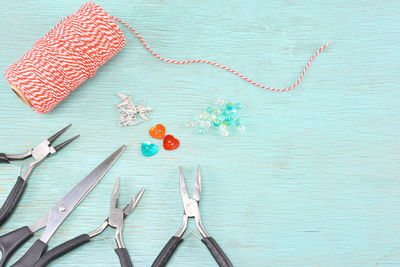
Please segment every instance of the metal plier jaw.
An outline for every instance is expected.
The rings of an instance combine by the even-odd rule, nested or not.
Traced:
[[[232,264],[227,256],[215,240],[205,231],[200,218],[199,205],[201,189],[201,175],[200,168],[198,165],[195,187],[192,199],[189,199],[182,170],[179,166],[180,180],[180,188],[184,209],[183,221],[181,227],[175,235],[171,237],[153,262],[152,267],[165,267],[174,252],[184,239],[182,237],[187,227],[188,218],[195,218],[197,227],[202,236],[201,240],[206,246],[220,267],[232,267]]]
[[[32,156],[34,160],[28,165],[21,176],[22,179],[26,181],[28,179],[35,167],[39,165],[43,159],[44,159],[51,154],[55,153],[57,151],[53,148],[55,147],[50,146],[50,142],[46,139],[45,139],[36,147],[27,152],[28,153]]]
[[[55,134],[49,138],[42,141],[39,145],[32,149],[31,149],[24,153],[18,154],[10,154],[0,153],[0,162],[6,163],[10,163],[10,160],[22,160],[31,157],[33,158],[33,161],[25,168],[24,173],[17,178],[17,180],[0,209],[0,225],[2,225],[9,217],[12,213],[16,207],[26,187],[28,179],[35,167],[39,165],[42,161],[50,155],[58,151],[80,136],[78,135],[65,141],[54,147],[53,148],[52,144],[55,140],[71,126],[71,124],[66,127]]]
[[[126,217],[131,213],[138,203],[144,192],[145,188],[144,186],[129,203],[122,209],[118,208],[118,195],[119,190],[120,178],[117,178],[114,187],[111,198],[110,204],[109,217],[104,221],[100,227],[93,231],[88,234],[90,238],[100,234],[109,226],[116,229],[115,239],[117,244],[118,248],[125,248],[122,237],[122,232],[123,222]]]
[[[21,176],[21,178],[25,181],[28,179],[35,167],[36,167],[46,158],[50,155],[55,153],[62,148],[80,136],[78,135],[54,147],[52,145],[53,142],[69,128],[72,125],[70,124],[49,138],[42,141],[39,145],[34,148],[29,150],[26,152],[19,154],[5,154],[7,160],[23,160],[31,157],[34,159],[26,168]]]
[[[179,167],[180,181],[180,188],[184,209],[183,221],[181,227],[175,235],[176,236],[181,238],[187,227],[188,218],[195,218],[196,225],[200,233],[203,237],[209,237],[209,235],[204,228],[202,224],[200,215],[199,204],[201,192],[201,174],[200,165],[197,168],[197,174],[196,178],[195,187],[192,199],[189,198],[184,177],[183,172],[181,167]]]

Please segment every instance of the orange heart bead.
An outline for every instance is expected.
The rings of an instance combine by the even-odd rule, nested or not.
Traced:
[[[157,124],[157,125],[151,128],[150,127],[149,133],[151,137],[162,140],[164,136],[166,131],[165,127],[161,124]]]

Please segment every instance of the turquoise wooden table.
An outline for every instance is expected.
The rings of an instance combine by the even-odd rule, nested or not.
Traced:
[[[203,167],[203,189],[200,210],[205,227],[219,243],[236,266],[400,266],[400,183],[399,178],[400,104],[400,55],[396,49],[400,40],[400,2],[393,1],[241,1],[125,0],[96,2],[112,15],[121,18],[138,30],[153,49],[163,56],[175,59],[209,59],[243,72],[255,80],[276,87],[287,87],[296,79],[309,57],[327,40],[332,45],[317,58],[299,87],[288,93],[271,92],[253,86],[225,71],[201,64],[182,66],[163,63],[149,54],[131,32],[121,26],[127,40],[127,46],[48,115],[37,115],[13,94],[4,78],[0,79],[0,146],[2,152],[17,153],[29,148],[68,123],[73,124],[66,137],[81,133],[80,138],[57,155],[47,160],[34,172],[24,196],[12,217],[0,230],[0,234],[34,222],[121,143],[128,146],[127,151],[91,193],[61,226],[49,243],[49,247],[96,228],[108,214],[109,197],[116,177],[121,177],[120,199],[124,205],[143,185],[148,186],[139,205],[125,223],[123,236],[135,266],[150,266],[160,250],[181,224],[183,210],[178,185],[178,166],[182,165],[187,177],[189,192],[193,190],[196,164]],[[4,70],[24,53],[62,18],[76,11],[84,1],[54,1],[2,1],[0,8],[0,70]],[[218,97],[244,104],[243,119],[247,127],[245,134],[223,138],[215,132],[200,137],[184,125],[192,116],[215,102]],[[115,252],[114,231],[108,230],[92,242],[59,259],[51,266],[119,266]],[[119,119],[115,104],[120,103],[116,92],[133,93],[137,102],[144,98],[156,109],[149,121],[137,126],[118,127]],[[217,266],[212,256],[196,236],[190,234],[172,257],[169,266]],[[181,147],[175,151],[162,150],[155,156],[147,159],[141,155],[139,144],[150,139],[146,131],[157,123],[162,123],[181,140]],[[19,169],[13,165],[0,165],[0,197],[2,202],[13,185]],[[12,262],[24,253],[32,241],[14,255]],[[187,233],[197,230],[192,221]]]

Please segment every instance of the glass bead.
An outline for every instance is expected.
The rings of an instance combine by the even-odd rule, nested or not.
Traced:
[[[221,110],[219,109],[214,109],[214,112],[213,113],[217,115],[221,114]]]
[[[197,122],[200,127],[204,127],[204,125],[205,121],[203,120],[198,120]]]
[[[205,121],[204,126],[206,128],[210,128],[211,126],[211,122],[209,121]]]
[[[197,115],[196,113],[196,117],[199,121],[200,120],[203,118],[203,114],[202,113],[198,113]]]
[[[228,126],[228,122],[226,121],[225,121],[222,123],[226,126]]]
[[[222,122],[217,119],[216,118],[213,122],[214,126],[219,126],[221,123]]]
[[[222,98],[220,98],[217,100],[217,104],[221,106],[223,106],[225,102]]]
[[[235,109],[237,110],[241,110],[243,108],[242,104],[238,102],[238,103],[235,104]]]
[[[215,114],[211,114],[210,117],[210,118],[213,122],[217,117]]]
[[[217,120],[224,121],[225,121],[226,117],[222,114],[220,114],[217,118],[219,119]]]
[[[202,112],[203,118],[207,118],[211,115],[207,112],[203,112],[203,114]]]
[[[229,136],[229,131],[226,130],[222,130],[221,133],[221,135],[225,137]]]
[[[198,134],[201,135],[205,135],[206,133],[206,129],[201,127],[201,128],[198,129]]]
[[[232,116],[236,116],[237,115],[237,111],[234,107],[233,109],[229,111],[229,114]]]
[[[190,128],[194,128],[195,126],[195,122],[194,121],[190,121],[186,123],[187,127]]]
[[[238,130],[242,133],[244,133],[246,129],[245,125],[240,125],[238,128]]]
[[[213,107],[209,106],[208,108],[207,106],[206,112],[210,114],[212,114],[214,110]]]
[[[219,128],[221,131],[226,129],[226,126],[223,124],[222,123],[219,127]]]
[[[235,119],[233,122],[235,126],[240,126],[242,124],[240,119]]]
[[[226,110],[228,111],[232,111],[234,107],[232,103],[227,103],[226,106]]]

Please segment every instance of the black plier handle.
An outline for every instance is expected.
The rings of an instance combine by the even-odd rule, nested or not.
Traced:
[[[44,159],[60,150],[79,136],[78,135],[54,147],[52,145],[53,142],[71,126],[70,124],[49,138],[42,141],[39,145],[34,148],[29,150],[24,153],[18,154],[10,154],[0,153],[0,162],[5,163],[10,163],[10,161],[19,160],[23,160],[28,158],[32,156],[34,160],[26,167],[23,174],[17,178],[17,180],[14,186],[9,194],[0,210],[0,225],[2,225],[9,217],[16,207],[26,187],[27,181],[35,167],[39,165]]]

